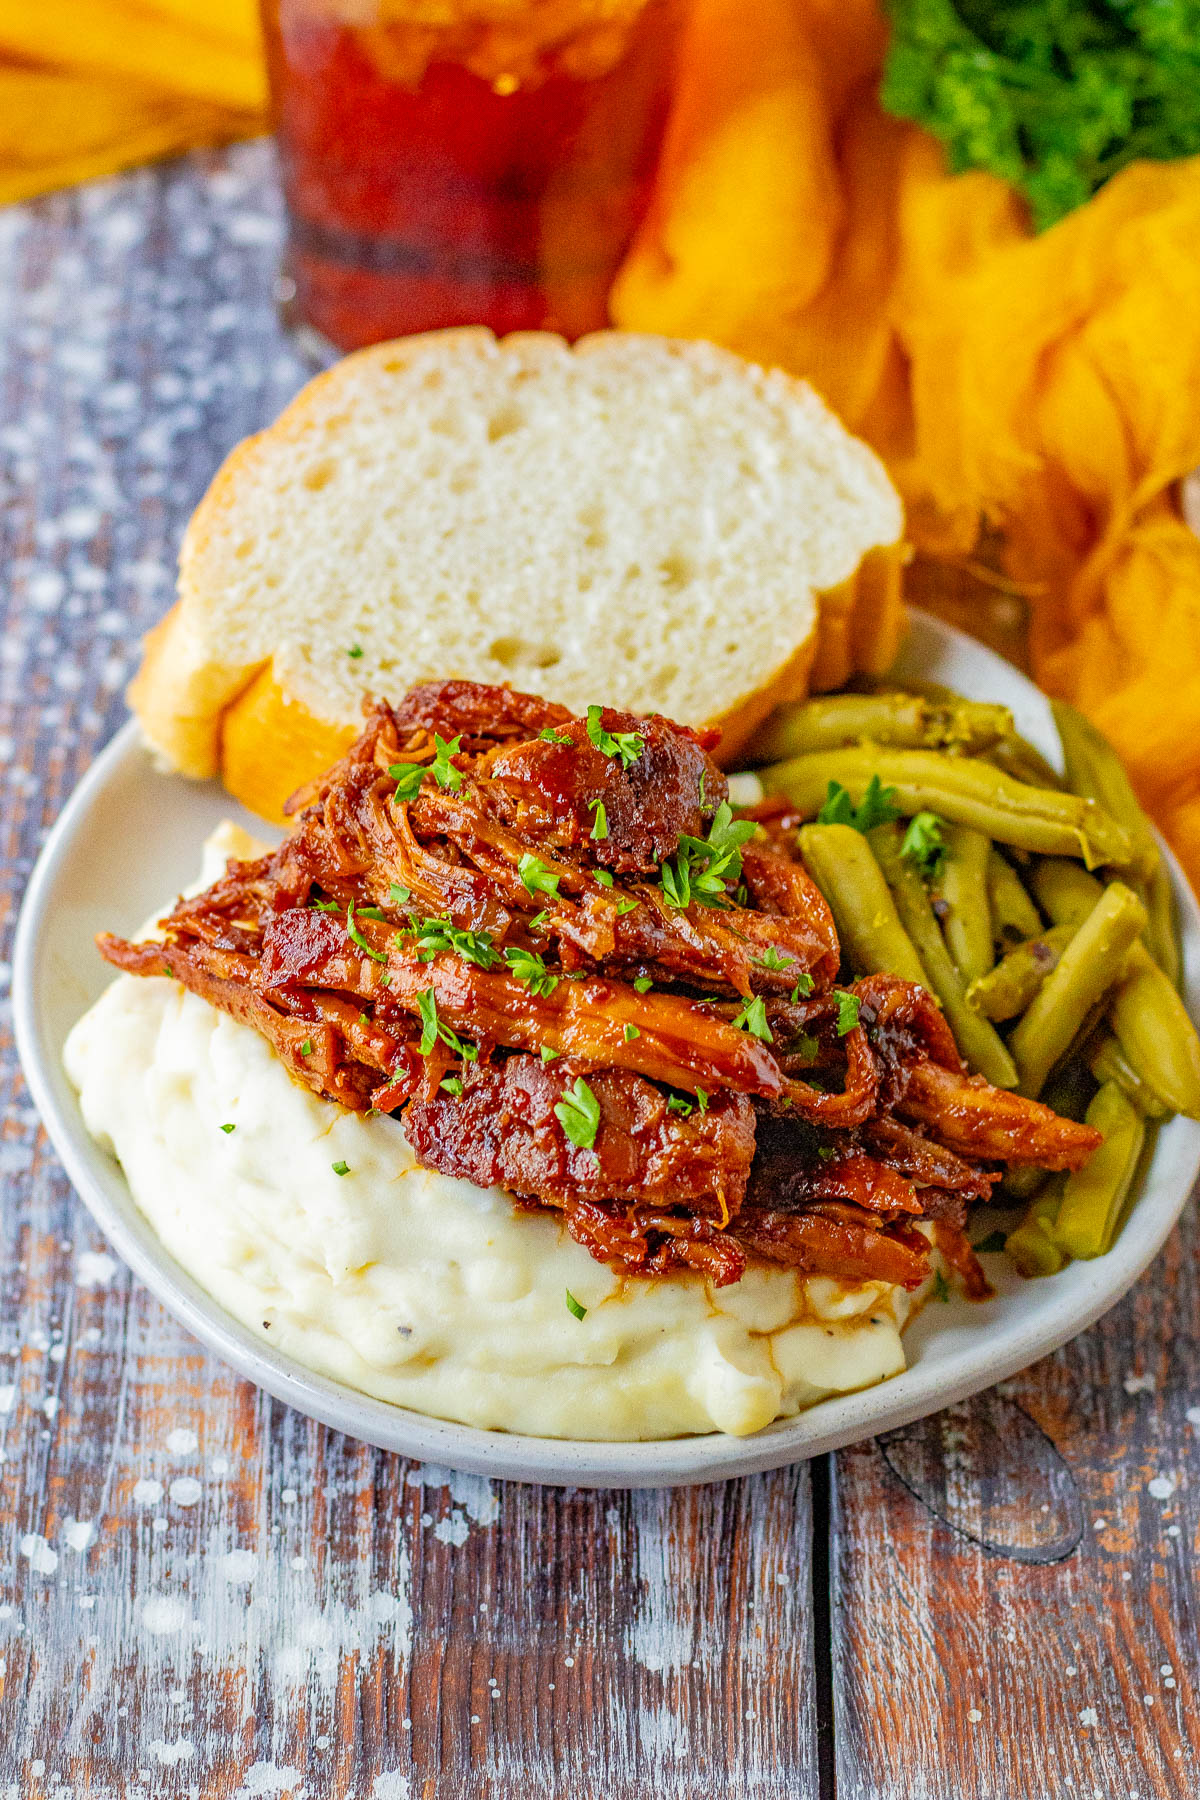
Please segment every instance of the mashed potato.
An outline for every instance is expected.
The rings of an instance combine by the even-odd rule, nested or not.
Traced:
[[[175,1259],[245,1327],[306,1367],[391,1403],[474,1425],[545,1436],[621,1440],[709,1432],[750,1433],[829,1394],[862,1388],[904,1368],[900,1331],[912,1302],[902,1290],[876,1283],[851,1285],[753,1264],[739,1283],[719,1290],[688,1272],[653,1281],[626,1277],[591,1259],[552,1214],[519,1212],[507,1195],[418,1167],[397,1122],[353,1115],[295,1084],[265,1039],[171,981],[122,975],[76,1026],[66,1044],[65,1062],[90,1133],[119,1159],[138,1205]],[[250,850],[225,835],[211,847],[217,858]],[[587,1312],[581,1320],[567,1306],[568,1291]]]

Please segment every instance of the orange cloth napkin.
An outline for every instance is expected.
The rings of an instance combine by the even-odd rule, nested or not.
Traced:
[[[0,203],[12,202],[154,158],[265,131],[266,89],[256,0],[0,0]]]
[[[1021,203],[1002,181],[981,173],[948,177],[938,146],[918,128],[885,117],[875,97],[887,33],[874,0],[697,0],[655,206],[613,290],[614,319],[627,327],[709,337],[808,377],[885,457],[908,503],[910,536],[924,556],[967,563],[985,538],[993,560],[1030,601],[1033,670],[1046,687],[1078,701],[1120,747],[1144,796],[1200,886],[1200,542],[1180,517],[1177,482],[1200,462],[1200,309],[1195,304],[1200,237],[1200,160],[1128,168],[1081,210],[1034,239]],[[0,0],[0,202],[162,155],[263,129],[266,90],[253,0]]]
[[[1034,238],[1019,200],[1003,181],[982,173],[947,176],[939,146],[919,128],[887,118],[875,99],[886,31],[874,0],[699,0],[655,207],[614,288],[613,316],[623,326],[714,338],[808,377],[884,456],[907,501],[910,538],[926,556],[967,561],[985,539],[1030,604],[1032,665],[1039,681],[1087,710],[1122,752],[1140,792],[1200,887],[1200,541],[1181,517],[1177,484],[1200,460],[1200,159],[1132,166],[1056,227]]]

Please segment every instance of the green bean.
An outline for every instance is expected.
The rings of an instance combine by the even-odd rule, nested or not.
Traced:
[[[993,845],[989,855],[987,872],[988,894],[994,937],[997,947],[1024,942],[1036,937],[1042,929],[1042,922],[1037,910],[1013,867]]]
[[[1143,944],[1135,943],[1128,954],[1121,982],[1113,995],[1109,1010],[1110,1023],[1127,1060],[1153,1093],[1172,1111],[1200,1118],[1200,1039],[1174,986]],[[1045,859],[1035,866],[1032,879],[1039,902],[1056,923],[1076,922],[1103,890],[1096,879],[1065,859]]]
[[[1103,1133],[1103,1140],[1082,1168],[1067,1176],[1051,1232],[1054,1242],[1071,1257],[1089,1258],[1104,1254],[1111,1247],[1145,1141],[1146,1122],[1116,1082],[1104,1082],[1087,1110],[1086,1123]]]
[[[892,746],[918,748],[953,747],[969,754],[992,747],[1013,731],[1012,716],[1007,707],[955,697],[950,704],[936,704],[918,695],[902,692],[880,692],[871,694],[845,693],[818,696],[774,711],[753,743],[754,761],[773,761],[868,740]]]
[[[1148,922],[1145,936],[1149,950],[1174,986],[1178,988],[1181,977],[1181,955],[1174,893],[1168,867],[1160,853],[1157,867],[1146,883],[1145,901],[1147,906]]]
[[[876,827],[869,835],[871,845],[894,898],[899,917],[920,958],[926,978],[924,983],[941,1003],[960,1051],[971,1068],[999,1087],[1014,1087],[1018,1073],[1001,1039],[990,1024],[967,1005],[964,986],[947,949],[921,876],[901,854],[902,832],[895,824]]]
[[[1008,1045],[1020,1075],[1018,1092],[1036,1099],[1052,1069],[1066,1053],[1095,1006],[1123,971],[1125,958],[1145,924],[1145,909],[1131,889],[1116,881],[1103,890],[1091,912],[1081,924],[1046,983],[1012,1031]]]
[[[997,1197],[1014,1204],[1027,1201],[1039,1192],[1049,1178],[1046,1170],[1033,1165],[1006,1166],[996,1193]]]
[[[1114,993],[1109,1012],[1111,1026],[1128,1061],[1169,1110],[1200,1119],[1200,1040],[1179,994],[1143,944],[1136,944],[1129,956],[1126,976]]]
[[[780,790],[807,816],[814,817],[824,803],[830,781],[843,785],[859,804],[873,776],[894,791],[894,805],[908,815],[927,809],[954,823],[970,826],[1003,843],[1041,853],[1081,856],[1088,866],[1106,863],[1124,866],[1132,855],[1127,833],[1094,802],[1015,781],[982,760],[926,750],[888,750],[865,745],[802,756],[771,766],[764,776],[767,786]]]
[[[918,954],[902,925],[890,891],[865,836],[847,825],[808,825],[799,832],[799,845],[805,866],[830,905],[843,951],[857,974],[888,972],[926,987],[927,982]]]
[[[1075,926],[1060,925],[1050,927],[1010,951],[987,973],[973,982],[967,991],[967,1002],[994,1023],[1019,1016],[1031,1004],[1054,969],[1075,932]]]
[[[1032,1201],[1022,1221],[1007,1237],[1004,1247],[1021,1274],[1029,1278],[1043,1277],[1059,1272],[1067,1261],[1067,1254],[1051,1234],[1061,1198],[1062,1184],[1058,1179],[1048,1182]]]
[[[1031,883],[1040,904],[1056,923],[1077,922],[1086,914],[1100,890],[1099,883],[1076,863],[1056,857],[1044,859],[1036,864],[1031,874]],[[1144,934],[1151,955],[1157,945],[1161,954],[1153,956],[1173,987],[1178,979],[1179,957],[1169,876],[1162,862],[1147,884],[1133,883],[1147,910],[1147,924]]]
[[[1160,864],[1160,857],[1153,830],[1135,795],[1126,770],[1106,738],[1084,715],[1065,702],[1055,700],[1050,703],[1063,747],[1068,784],[1077,794],[1095,801],[1128,832],[1134,852],[1133,870],[1146,881]]]
[[[1129,1061],[1117,1040],[1106,1031],[1100,1035],[1089,1056],[1089,1066],[1095,1079],[1102,1084],[1115,1081],[1135,1107],[1147,1118],[1158,1119],[1167,1116],[1168,1108]]]
[[[989,760],[1008,775],[1035,786],[1061,791],[1066,784],[1054,768],[1029,740],[1014,732],[1011,736],[997,743],[987,753]]]
[[[1030,883],[1039,904],[1055,925],[1079,926],[1095,907],[1103,891],[1102,883],[1073,860],[1061,857],[1046,857],[1033,864],[1030,873]]]
[[[939,881],[941,897],[949,910],[942,923],[947,946],[964,983],[969,984],[985,976],[994,964],[992,929],[986,877],[990,842],[985,835],[968,827],[958,825],[948,827],[944,835],[948,853]]]

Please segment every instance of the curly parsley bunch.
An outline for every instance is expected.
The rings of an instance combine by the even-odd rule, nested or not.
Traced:
[[[1200,0],[956,0],[888,0],[893,32],[880,96],[887,111],[922,124],[945,144],[952,171],[982,168],[1005,178],[1026,196],[1039,231],[1083,203],[1118,170],[1138,159],[1169,160],[1200,151]]]

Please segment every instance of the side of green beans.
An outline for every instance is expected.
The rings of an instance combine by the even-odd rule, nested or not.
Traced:
[[[1040,916],[1014,868],[993,845],[989,853],[987,872],[988,895],[994,940],[997,947],[1015,945],[1036,937],[1043,926]]]
[[[1054,1220],[1049,1229],[1055,1243],[1071,1257],[1088,1258],[1103,1255],[1111,1246],[1145,1141],[1146,1125],[1143,1117],[1115,1081],[1102,1083],[1086,1113],[1086,1122],[1103,1133],[1103,1140],[1082,1168],[1067,1176]]]
[[[1200,1040],[1175,987],[1144,946],[1136,943],[1130,949],[1123,978],[1113,995],[1109,1011],[1110,1024],[1130,1065],[1169,1110],[1200,1118]],[[1039,902],[1056,923],[1077,923],[1103,892],[1100,883],[1074,863],[1056,858],[1043,860],[1033,868],[1032,883]]]
[[[1168,1108],[1158,1095],[1152,1090],[1125,1055],[1119,1043],[1107,1030],[1098,1035],[1089,1057],[1089,1069],[1098,1083],[1115,1082],[1144,1117],[1156,1120],[1167,1116]]]
[[[1075,926],[1051,926],[1008,952],[992,969],[972,983],[967,992],[968,1003],[993,1022],[1001,1022],[1018,1016],[1031,1004],[1054,969],[1075,932]]]
[[[831,780],[846,788],[857,805],[873,777],[894,790],[894,804],[908,816],[926,809],[953,823],[969,826],[1002,843],[1045,854],[1082,857],[1089,867],[1104,864],[1125,867],[1133,852],[1126,832],[1093,801],[1019,782],[979,759],[927,750],[891,750],[861,745],[793,757],[770,768],[763,777],[768,787],[781,791],[807,816],[815,816],[824,802]]]
[[[893,824],[876,827],[869,835],[871,845],[895,901],[898,917],[916,950],[925,973],[925,982],[941,1003],[960,1050],[970,1067],[999,1087],[1014,1087],[1018,1072],[1004,1044],[988,1022],[968,1006],[963,983],[947,949],[928,894],[918,872],[901,854],[903,832]]]
[[[837,748],[866,739],[882,745],[916,748],[956,747],[969,754],[990,748],[1013,731],[1011,712],[1004,706],[954,697],[942,705],[914,693],[885,691],[868,694],[850,693],[817,696],[775,710],[754,743],[756,759],[769,761]]]
[[[964,983],[970,984],[987,974],[994,962],[992,925],[987,887],[987,870],[990,842],[987,836],[968,827],[957,825],[948,827],[944,835],[948,854],[940,877],[940,894],[948,910],[942,922],[947,947]]]
[[[1021,1274],[1029,1278],[1043,1277],[1059,1272],[1067,1261],[1067,1255],[1052,1234],[1062,1192],[1061,1178],[1053,1178],[1039,1191],[1030,1204],[1022,1221],[1006,1238],[1005,1248]]]
[[[847,825],[808,825],[799,832],[799,847],[806,867],[831,908],[842,948],[857,974],[888,972],[923,986],[928,986],[922,963],[899,918],[893,898],[866,837]]]
[[[1020,1074],[1019,1091],[1032,1099],[1038,1096],[1051,1070],[1064,1055],[1096,1005],[1123,971],[1125,957],[1145,925],[1145,909],[1131,889],[1116,881],[1102,890],[1098,900],[1065,949],[1060,961],[1009,1037],[1009,1048]]]

